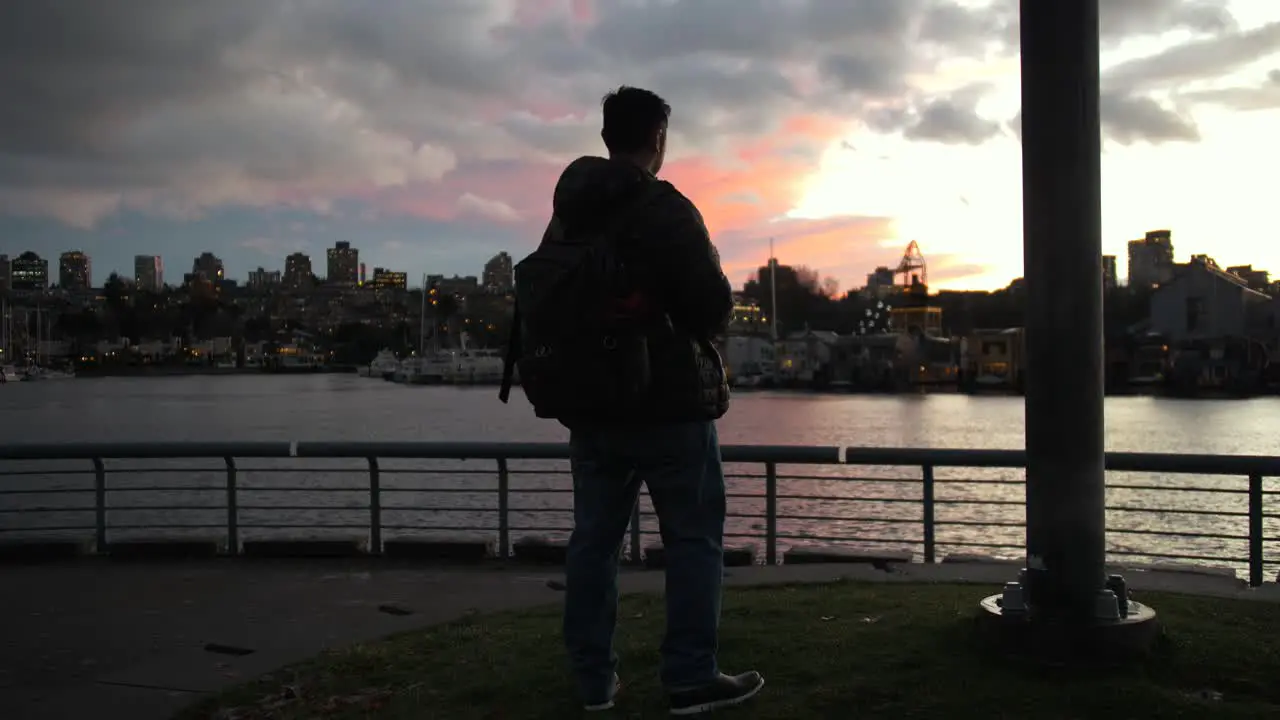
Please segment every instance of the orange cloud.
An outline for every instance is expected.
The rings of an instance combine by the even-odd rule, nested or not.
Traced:
[[[889,217],[842,216],[820,219],[788,219],[787,214],[798,205],[823,151],[840,140],[845,123],[825,116],[797,116],[787,119],[774,134],[742,140],[720,155],[696,155],[671,162],[662,173],[700,208],[720,252],[727,274],[737,283],[749,277],[767,261],[770,237],[781,263],[809,266],[824,275],[838,277],[846,288],[859,286],[876,265],[896,265],[901,255],[895,220]],[[513,249],[536,241],[549,215],[553,187],[562,169],[560,165],[506,161],[466,164],[447,174],[440,182],[399,189],[383,195],[379,205],[387,210],[443,221],[484,219],[507,226],[520,236]],[[934,258],[938,281],[980,274],[981,270],[954,259]],[[479,212],[481,198],[486,209],[502,208],[502,212]]]
[[[808,179],[816,172],[821,153],[839,138],[843,128],[839,121],[823,116],[794,116],[783,122],[779,131],[767,136],[744,140],[725,157],[699,156],[674,162],[664,173],[699,206],[713,234],[756,226],[784,215],[798,204]]]

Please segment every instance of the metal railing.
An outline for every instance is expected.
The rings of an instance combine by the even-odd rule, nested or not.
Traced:
[[[115,537],[130,533],[219,531],[228,554],[238,554],[245,534],[288,531],[361,532],[372,554],[381,554],[387,533],[492,533],[501,558],[511,555],[513,532],[566,534],[572,528],[536,520],[551,514],[570,520],[566,445],[519,443],[397,443],[264,442],[256,443],[191,443],[0,445],[0,538],[92,537],[99,552]],[[941,549],[998,551],[1015,557],[1022,548],[1023,508],[1023,451],[855,448],[796,446],[724,446],[730,512],[725,538],[762,541],[766,565],[778,563],[783,545],[835,544],[911,550],[925,562],[937,562]],[[1108,453],[1108,531],[1110,556],[1225,564],[1244,569],[1252,586],[1263,584],[1269,566],[1280,565],[1280,514],[1271,511],[1280,487],[1267,478],[1280,477],[1280,457]],[[641,558],[643,537],[659,537],[650,504],[644,496],[633,514],[628,543],[632,561]],[[245,503],[246,497],[294,498],[302,492],[326,501],[307,505],[289,501]],[[441,524],[436,521],[457,513],[472,517],[473,524]],[[400,481],[417,477],[444,478],[447,484],[428,486]],[[1148,482],[1116,482],[1117,473],[1150,475]],[[168,501],[175,494],[215,500],[197,504]],[[986,477],[949,477],[959,468],[986,472]],[[93,500],[76,504],[45,504],[57,496]],[[332,504],[332,497],[362,496],[360,504]],[[288,475],[285,483],[251,482],[252,478]],[[912,468],[911,476],[886,474],[885,468]],[[200,459],[220,462],[217,467],[187,465]],[[158,483],[145,480],[157,474],[177,478]],[[465,498],[461,503],[437,504],[444,497]],[[92,486],[73,479],[91,472]],[[338,484],[319,480],[327,475],[346,479]],[[854,508],[838,515],[832,507]],[[53,517],[52,524],[30,521]]]

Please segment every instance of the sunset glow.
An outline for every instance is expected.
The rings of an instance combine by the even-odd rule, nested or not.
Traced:
[[[321,253],[336,240],[351,241],[366,263],[420,273],[472,274],[497,250],[526,254],[539,238],[559,170],[576,155],[600,153],[598,101],[604,92],[623,83],[652,87],[674,105],[667,176],[700,206],[735,284],[765,262],[771,237],[781,262],[808,266],[855,288],[876,265],[894,264],[909,240],[921,243],[935,288],[994,288],[1021,274],[1020,151],[1015,122],[1019,106],[1016,3],[936,0],[730,3],[726,0],[476,0],[466,4],[405,0],[370,6],[266,1],[164,5],[144,16],[127,4],[105,4],[74,20],[105,39],[54,58],[3,26],[0,41],[50,96],[31,95],[6,75],[7,97],[31,97],[0,114],[0,255],[84,249],[101,273],[128,267],[134,254],[160,254],[180,268],[205,249],[222,255],[233,278],[257,266],[279,269],[287,252]],[[1280,23],[1263,0],[1104,2],[1103,35],[1103,246],[1125,266],[1125,242],[1153,228],[1171,228],[1179,259],[1204,251],[1226,265],[1247,263],[1280,272],[1280,245],[1272,241],[1273,169],[1280,165]],[[17,10],[30,27],[45,27],[42,9]]]

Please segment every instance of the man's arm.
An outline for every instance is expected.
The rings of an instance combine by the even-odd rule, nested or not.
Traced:
[[[732,287],[721,269],[719,254],[711,241],[702,216],[693,203],[669,186],[653,203],[648,214],[653,223],[650,244],[653,255],[653,269],[664,292],[667,311],[674,326],[702,339],[709,339],[725,331],[731,318],[733,307]]]

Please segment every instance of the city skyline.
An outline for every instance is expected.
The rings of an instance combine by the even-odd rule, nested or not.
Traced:
[[[288,254],[279,266],[259,265],[240,278],[224,270],[224,258],[207,249],[193,259],[192,270],[173,283],[165,282],[163,257],[159,255],[136,255],[133,259],[133,275],[110,270],[102,280],[118,274],[124,281],[154,290],[167,286],[178,287],[196,280],[234,283],[262,289],[274,286],[305,290],[315,279],[329,285],[413,288],[408,279],[413,272],[363,262],[359,248],[346,241],[339,241],[324,250],[323,274],[317,272],[309,254],[299,251]],[[1242,281],[1274,292],[1280,281],[1272,282],[1269,269],[1252,263],[1220,264],[1214,255],[1193,249],[1178,258],[1171,229],[1157,229],[1127,242],[1124,256],[1104,253],[1100,258],[1104,289],[1123,286],[1156,287],[1174,278],[1175,267],[1204,261],[1235,275]],[[43,277],[45,286],[78,289],[96,286],[92,283],[92,257],[77,249],[60,252],[57,265],[29,250],[12,257],[0,252],[0,289],[24,275],[28,278],[18,282],[29,285],[32,277]],[[485,261],[478,275],[464,271],[448,274],[425,271],[418,273],[425,279],[467,280],[492,292],[512,282],[515,259],[504,249]],[[888,263],[874,267],[865,276],[865,283],[838,288],[837,294],[896,284],[904,268]],[[754,280],[769,266],[767,261],[743,281],[743,285]],[[814,271],[823,292],[828,292],[829,279]],[[913,251],[923,257],[913,242],[901,262],[907,262]],[[1126,274],[1119,273],[1121,258],[1125,257]],[[779,264],[799,268],[806,266],[787,263],[778,257]],[[934,285],[933,290],[956,290]],[[975,288],[983,292],[1003,288]]]
[[[600,152],[598,98],[619,83],[651,87],[674,105],[667,176],[700,205],[735,287],[766,261],[771,237],[779,256],[855,288],[876,265],[894,265],[908,241],[918,240],[930,264],[930,283],[938,289],[993,289],[1021,275],[1016,4],[1010,0],[747,4],[705,0],[651,6],[584,0],[451,4],[404,2],[362,13],[332,5],[295,6],[266,0],[199,7],[180,5],[93,7],[66,20],[100,41],[72,49],[40,39],[66,30],[40,5],[5,11],[25,15],[22,38],[0,34],[35,83],[61,89],[62,106],[35,96],[0,113],[0,255],[33,250],[51,261],[73,247],[92,257],[94,278],[130,274],[137,254],[167,257],[172,283],[203,250],[223,258],[228,276],[243,279],[257,267],[283,271],[286,256],[303,251],[322,272],[326,248],[349,241],[368,267],[469,276],[502,250],[522,258],[540,238],[556,173],[575,154]],[[1172,228],[1180,259],[1207,251],[1223,264],[1280,269],[1280,246],[1265,240],[1271,226],[1267,189],[1237,168],[1280,162],[1267,128],[1280,121],[1280,26],[1260,0],[1116,0],[1103,4],[1103,252],[1118,256],[1119,276],[1127,276],[1126,243],[1158,228]],[[5,96],[29,97],[15,79],[0,80]]]

